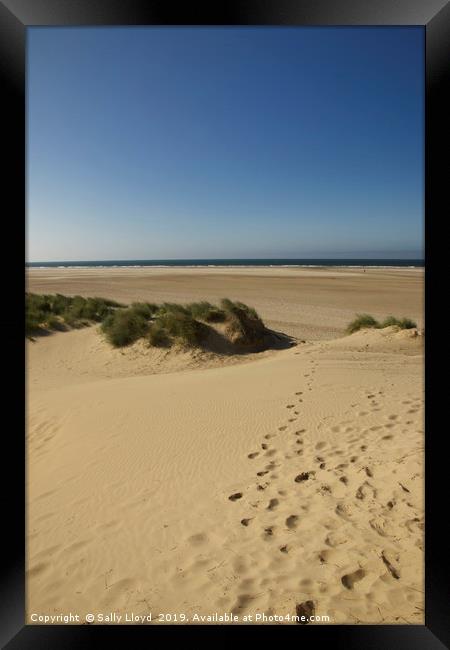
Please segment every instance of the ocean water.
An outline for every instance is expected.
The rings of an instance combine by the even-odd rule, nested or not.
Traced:
[[[225,267],[229,266],[250,267],[258,267],[262,266],[271,267],[367,267],[404,267],[408,268],[424,267],[424,260],[418,259],[329,259],[324,258],[310,259],[201,259],[171,260],[110,260],[39,262],[27,262],[25,267],[40,268],[94,268],[121,267],[128,268],[151,267]]]

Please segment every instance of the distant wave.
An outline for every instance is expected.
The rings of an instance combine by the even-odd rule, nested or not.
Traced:
[[[254,268],[260,267],[305,268],[330,267],[353,268],[420,268],[425,266],[424,260],[416,259],[333,259],[318,259],[247,259],[237,260],[233,259],[215,260],[124,260],[104,261],[36,262],[27,262],[25,267],[40,269],[53,268],[57,269],[124,268],[144,268],[148,267],[161,268],[174,268],[178,267],[195,268],[210,268],[231,267]]]

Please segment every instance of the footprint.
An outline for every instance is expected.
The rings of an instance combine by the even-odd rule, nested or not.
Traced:
[[[195,534],[188,538],[188,542],[193,545],[196,546],[200,545],[208,541],[208,538],[206,534],[202,533],[197,533],[199,534]]]
[[[290,515],[286,520],[286,526],[290,529],[294,529],[297,527],[299,518],[297,515]]]
[[[296,615],[300,618],[296,622],[300,624],[308,624],[310,619],[315,613],[315,606],[313,601],[309,600],[296,605]]]
[[[42,573],[48,569],[50,565],[48,563],[42,562],[37,564],[32,567],[27,571],[27,575],[30,577],[34,577],[41,574]]]
[[[333,548],[340,545],[345,544],[348,540],[344,533],[337,531],[329,533],[325,540],[325,543],[329,546]]]
[[[256,458],[259,454],[259,452],[253,452],[249,454],[248,453],[248,458],[251,459],[252,459]]]
[[[369,523],[370,527],[382,537],[386,537],[387,534],[385,530],[386,524],[386,520],[380,517],[377,517],[369,521]]]
[[[267,507],[268,510],[272,510],[276,508],[279,504],[279,500],[275,498],[272,498],[269,503]]]
[[[345,504],[338,504],[335,509],[335,513],[341,517],[346,520],[350,520],[351,515],[351,511],[349,507]]]
[[[355,570],[355,572],[342,576],[341,581],[342,583],[347,589],[352,590],[355,583],[361,580],[366,576],[365,572],[361,569]]]
[[[356,498],[360,500],[364,500],[368,495],[370,490],[372,493],[372,497],[376,499],[376,491],[366,480],[358,489],[355,495]]]
[[[311,477],[310,476],[314,474],[314,472],[303,472],[296,476],[294,480],[296,481],[294,482],[302,482],[307,480]]]
[[[235,615],[239,615],[240,614],[242,609],[246,608],[249,604],[255,597],[250,594],[241,594],[243,595],[239,595],[237,601],[236,605],[232,608],[231,613]]]
[[[243,494],[240,492],[238,492],[233,494],[228,497],[230,501],[235,501],[241,498],[242,498]]]
[[[243,518],[240,523],[244,526],[246,527],[250,524],[251,518]]]

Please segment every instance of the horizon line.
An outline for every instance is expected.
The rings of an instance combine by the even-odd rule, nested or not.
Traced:
[[[182,258],[132,258],[84,259],[38,260],[31,260],[25,261],[25,265],[30,264],[55,264],[59,263],[104,262],[171,262],[196,261],[200,262],[209,261],[284,261],[331,260],[362,260],[369,260],[392,261],[399,260],[406,261],[410,260],[421,261],[425,261],[425,256],[409,256],[401,257],[397,256],[387,257],[368,256],[364,257],[352,256],[346,256],[342,253],[340,257],[333,256],[301,257],[238,257],[234,258],[228,257]]]

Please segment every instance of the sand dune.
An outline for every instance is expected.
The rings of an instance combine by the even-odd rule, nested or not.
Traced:
[[[189,617],[228,612],[241,618],[247,614],[294,615],[297,605],[311,601],[316,615],[328,615],[331,623],[423,623],[423,336],[389,330],[365,331],[338,340],[310,342],[288,350],[259,354],[231,363],[200,355],[159,357],[136,348],[120,351],[108,348],[94,328],[55,335],[28,344],[28,550],[27,613],[104,613],[167,614]]]

